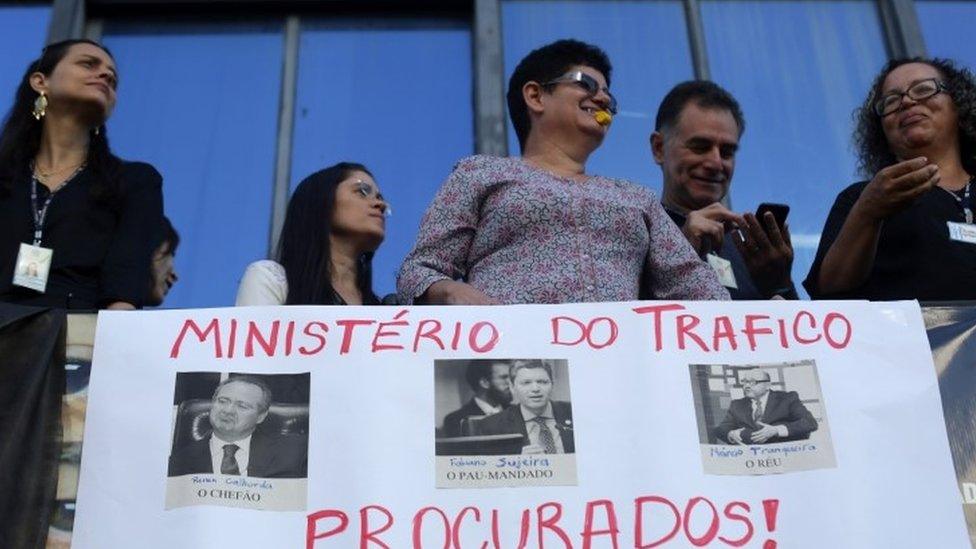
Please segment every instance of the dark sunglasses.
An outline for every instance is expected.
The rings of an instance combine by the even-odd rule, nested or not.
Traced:
[[[596,79],[582,71],[577,70],[569,72],[543,84],[546,87],[565,82],[574,83],[587,92],[591,98],[602,90],[606,94],[609,99],[607,109],[611,114],[617,115],[618,105],[616,98],[610,92],[608,88],[600,86]]]

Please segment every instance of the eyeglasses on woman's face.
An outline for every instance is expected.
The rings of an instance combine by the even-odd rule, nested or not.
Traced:
[[[385,216],[388,217],[392,216],[392,210],[389,204],[383,195],[372,185],[368,182],[360,179],[357,179],[354,184],[353,191],[364,199],[370,199],[374,197],[382,202],[382,210]]]
[[[616,98],[612,95],[607,87],[601,87],[598,81],[591,76],[580,70],[571,71],[547,82],[542,86],[551,86],[560,83],[573,83],[585,91],[590,97],[594,97],[602,90],[608,98],[607,110],[613,115],[617,115],[618,105]]]
[[[874,110],[877,115],[883,117],[900,110],[905,96],[917,102],[925,100],[947,90],[946,85],[935,77],[914,82],[906,91],[894,91],[886,94],[874,104]]]

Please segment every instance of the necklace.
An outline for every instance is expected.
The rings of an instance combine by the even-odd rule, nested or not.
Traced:
[[[69,170],[76,169],[85,163],[83,159],[81,162],[73,165],[64,166],[64,167],[46,172],[40,169],[35,162],[34,167],[34,175],[39,181],[44,182],[50,177],[54,175],[59,175],[68,172]]]
[[[38,206],[38,179],[36,173],[31,179],[31,211],[34,223],[34,237],[33,242],[34,246],[39,246],[42,241],[43,233],[43,228],[48,209],[57,192],[59,191],[75,178],[84,168],[86,164],[82,162],[77,168],[75,172],[56,187],[51,190],[42,206]]]
[[[966,224],[972,224],[974,219],[971,196],[971,188],[976,180],[976,176],[969,180],[964,188],[964,192],[961,198],[956,192],[940,187],[946,192],[962,207]]]

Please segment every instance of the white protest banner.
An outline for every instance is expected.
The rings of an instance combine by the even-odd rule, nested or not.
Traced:
[[[969,546],[932,361],[917,303],[757,302],[704,303],[635,302],[624,303],[489,307],[292,307],[165,311],[150,313],[102,312],[98,322],[73,547],[207,548],[612,547],[964,548]]]

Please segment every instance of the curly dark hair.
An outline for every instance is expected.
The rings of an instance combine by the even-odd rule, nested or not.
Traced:
[[[976,174],[976,77],[967,69],[958,67],[952,60],[939,58],[931,59],[917,57],[891,60],[887,63],[873,82],[868,95],[864,102],[854,113],[856,127],[853,138],[858,157],[858,168],[863,176],[871,178],[880,170],[898,161],[890,149],[882,127],[882,119],[874,112],[874,104],[880,96],[884,81],[895,68],[909,63],[922,63],[935,68],[940,74],[947,88],[946,92],[953,101],[957,111],[959,131],[959,145],[962,165],[969,174]]]
[[[111,52],[99,43],[85,39],[71,39],[48,45],[44,48],[40,57],[29,64],[15,92],[15,100],[0,131],[0,192],[8,193],[13,189],[14,182],[29,177],[29,165],[37,154],[41,144],[42,124],[33,119],[32,110],[37,94],[30,85],[30,76],[37,71],[49,76],[64,57],[72,46],[79,44],[89,44],[104,50],[111,58]],[[91,189],[91,195],[95,200],[112,203],[118,199],[122,185],[121,176],[122,162],[110,150],[106,128],[103,122],[90,136],[87,163],[95,176],[95,183]]]
[[[510,117],[519,142],[520,148],[524,149],[531,126],[528,110],[522,95],[522,87],[531,80],[541,83],[547,82],[560,76],[572,67],[577,65],[590,67],[600,72],[610,87],[612,66],[606,53],[596,46],[572,39],[563,39],[546,45],[532,51],[521,60],[510,77],[507,94],[507,101]]]

